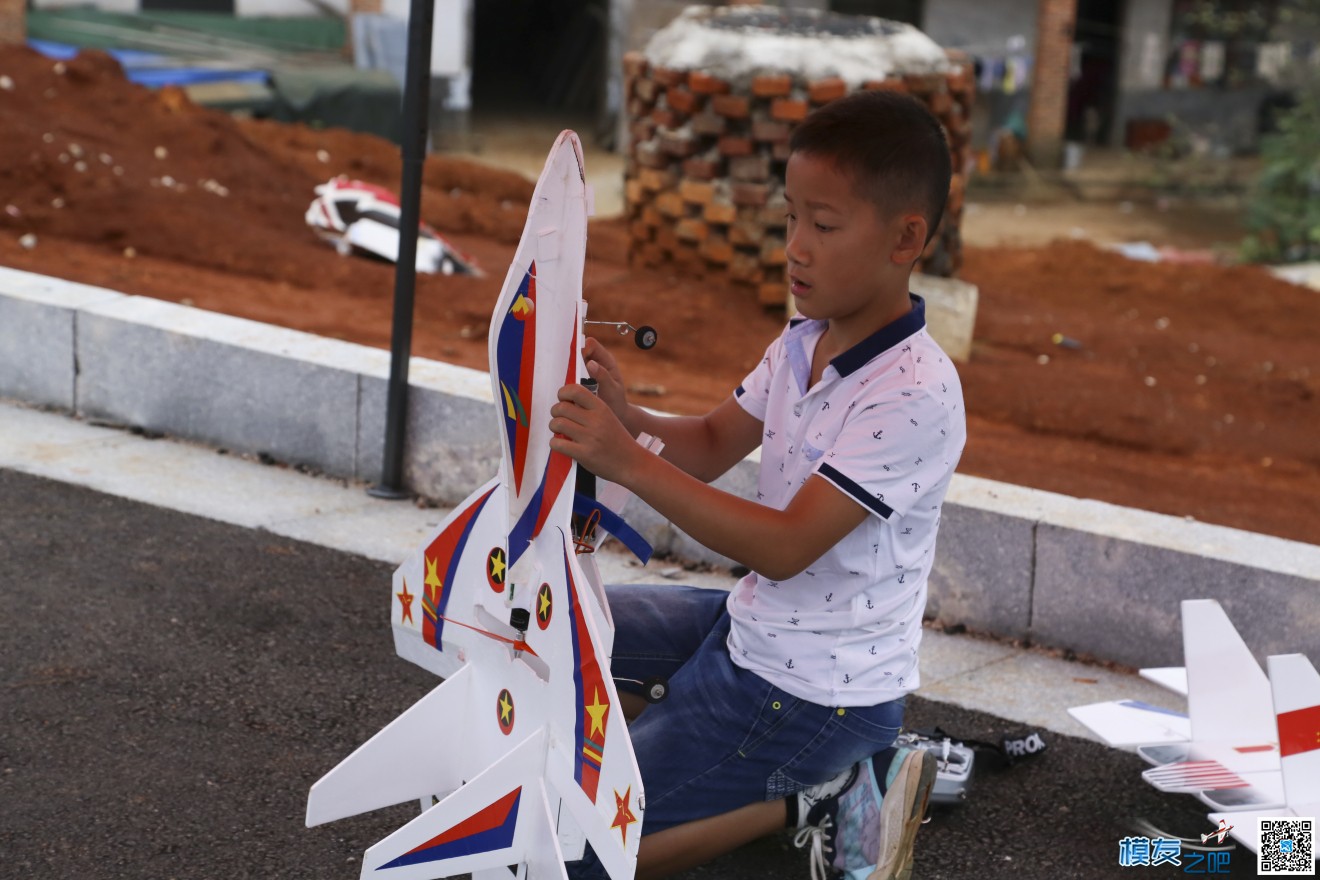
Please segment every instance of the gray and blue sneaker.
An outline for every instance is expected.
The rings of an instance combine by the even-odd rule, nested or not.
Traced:
[[[846,783],[837,794],[820,793],[813,789],[799,794],[800,826],[794,841],[799,848],[811,847],[811,880],[824,880],[841,875],[846,880],[908,880],[912,875],[914,838],[925,814],[936,776],[937,758],[927,750],[893,746],[856,765],[852,773],[839,778]],[[837,788],[838,779],[825,785]]]

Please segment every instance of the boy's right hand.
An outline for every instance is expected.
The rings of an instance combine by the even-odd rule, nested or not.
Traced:
[[[627,400],[625,386],[616,360],[604,344],[594,337],[586,337],[583,349],[583,356],[589,375],[598,382],[597,395],[611,410],[622,424],[628,428],[636,436],[636,431],[631,428],[629,415],[630,407]]]

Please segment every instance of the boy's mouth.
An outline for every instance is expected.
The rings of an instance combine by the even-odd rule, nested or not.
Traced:
[[[794,275],[789,275],[790,290],[792,294],[799,295],[811,289],[812,285],[806,282]]]

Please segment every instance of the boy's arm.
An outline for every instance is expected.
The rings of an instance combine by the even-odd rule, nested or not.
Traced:
[[[863,521],[869,512],[826,480],[813,475],[783,510],[776,510],[720,491],[637,445],[606,403],[578,385],[562,387],[558,403],[551,411],[552,449],[570,456],[602,478],[625,486],[673,523],[712,550],[745,565],[772,580],[783,580],[798,574]],[[741,410],[731,399],[714,412],[726,411],[728,406]],[[757,424],[759,439],[759,423],[745,412],[740,417]]]
[[[760,445],[762,423],[749,414],[730,397],[705,416],[681,416],[659,415],[627,402],[623,381],[616,362],[606,347],[594,338],[587,338],[583,352],[589,373],[598,383],[597,393],[633,437],[644,432],[665,441],[662,457],[703,482],[712,482]]]

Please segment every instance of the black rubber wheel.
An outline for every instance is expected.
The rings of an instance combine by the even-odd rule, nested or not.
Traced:
[[[658,343],[658,332],[652,327],[644,325],[638,328],[635,335],[635,343],[639,349],[646,350],[652,349]]]
[[[661,678],[655,677],[642,682],[643,695],[647,702],[654,704],[662,701],[668,697],[668,684],[666,680]]]

